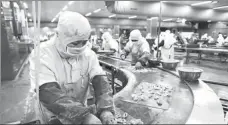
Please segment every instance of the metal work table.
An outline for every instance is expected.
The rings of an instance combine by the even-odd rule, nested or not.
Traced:
[[[155,124],[159,123],[160,124],[184,124],[184,123],[188,124],[192,124],[196,123],[200,124],[225,124],[224,118],[223,109],[218,97],[210,87],[201,80],[195,83],[190,83],[184,82],[179,80],[178,75],[176,71],[171,71],[165,70],[160,67],[158,67],[156,72],[138,73],[133,73],[125,69],[120,65],[124,64],[125,66],[130,65],[130,62],[121,61],[120,59],[101,56],[103,57],[99,59],[101,64],[116,68],[117,72],[117,77],[122,76],[126,77],[125,80],[125,87],[119,92],[114,95],[115,104],[118,108],[122,107],[121,109],[133,116],[133,117],[140,118],[145,122],[143,123]],[[173,96],[169,109],[164,111],[147,107],[139,107],[135,105],[124,104],[120,100],[125,98],[129,98],[131,94],[136,87],[141,81],[156,83],[169,83],[178,90]],[[134,113],[134,109],[138,111]]]
[[[222,48],[217,48],[213,47],[215,48],[182,48],[181,49],[185,49],[187,53],[186,58],[186,63],[190,63],[189,62],[190,53],[194,51],[197,51],[199,55],[198,56],[199,59],[201,59],[202,52],[206,52],[209,53],[207,52],[212,53],[223,53],[228,54],[228,49]],[[179,48],[177,48],[179,49],[181,48]]]

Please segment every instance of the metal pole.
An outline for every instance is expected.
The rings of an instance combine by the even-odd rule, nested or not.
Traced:
[[[157,32],[158,36],[158,44],[156,45],[159,45],[160,39],[160,32],[161,32],[160,28],[161,24],[162,12],[162,1],[160,1],[160,10],[159,17],[159,21],[158,34]],[[158,50],[157,55],[157,60],[158,58],[159,54],[158,56],[159,52],[159,48],[157,46],[157,52]]]

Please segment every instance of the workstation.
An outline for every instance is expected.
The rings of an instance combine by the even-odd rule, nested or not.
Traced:
[[[228,37],[228,5],[227,1],[215,1],[20,1],[16,2],[10,1],[1,2],[3,26],[2,41],[1,51],[2,55],[2,71],[0,110],[0,123],[5,124],[123,124],[228,124],[228,82],[227,78],[228,72]]]

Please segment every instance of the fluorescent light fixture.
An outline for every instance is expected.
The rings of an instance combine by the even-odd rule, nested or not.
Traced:
[[[24,8],[28,8],[28,7],[27,3],[24,2],[23,4]]]
[[[130,19],[138,17],[136,16],[132,16],[130,17],[128,18]]]
[[[66,4],[62,10],[65,11],[68,7]]]
[[[57,18],[53,18],[51,22],[54,22],[56,19]]]
[[[206,21],[209,22],[211,22],[211,20]]]
[[[88,13],[84,16],[89,16],[93,13]]]
[[[157,17],[152,17],[148,19],[146,20],[151,20],[159,18]]]
[[[165,21],[171,21],[173,19],[171,18],[169,19],[162,20]]]
[[[214,9],[221,9],[228,8],[228,6],[222,6],[213,8]]]
[[[96,13],[102,10],[100,8],[94,11],[92,12]]]
[[[111,15],[110,14],[109,18],[115,17],[117,15],[115,14]]]
[[[31,14],[29,13],[26,15],[29,17],[31,17]]]
[[[212,3],[212,1],[203,1],[205,2],[200,2],[192,4],[190,5],[192,6],[196,6],[206,4]]]
[[[69,5],[73,4],[75,1],[69,1],[68,4]]]

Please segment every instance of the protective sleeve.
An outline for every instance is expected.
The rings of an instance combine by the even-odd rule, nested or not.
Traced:
[[[113,101],[112,90],[110,84],[108,83],[107,76],[102,75],[98,75],[93,78],[92,83],[95,93],[96,104],[97,110],[97,115],[100,116],[103,111],[109,111],[113,113],[113,114],[115,113],[114,110],[114,105]]]
[[[85,118],[88,114],[93,113],[94,109],[95,109],[95,105],[92,105],[88,107],[84,107],[82,103],[76,101],[76,99],[72,97],[67,96],[61,89],[58,83],[56,82],[49,82],[51,83],[46,83],[40,86],[39,89],[39,98],[42,104],[50,111],[59,117],[66,119],[72,122],[73,123],[77,123],[79,124],[83,122]]]
[[[90,54],[92,55],[91,59],[90,63],[91,62],[90,72],[89,73],[90,79],[94,89],[96,102],[97,112],[98,117],[102,111],[107,110],[112,111],[110,112],[114,113],[113,107],[113,103],[112,92],[110,85],[108,82],[106,74],[103,70],[99,64],[99,62],[97,56],[94,54]]]
[[[131,51],[132,47],[132,42],[129,41],[124,48],[124,51],[129,53]]]
[[[145,40],[140,48],[140,52],[141,54],[139,59],[138,59],[140,63],[144,66],[146,65],[150,55],[150,50],[149,43],[146,41]]]

